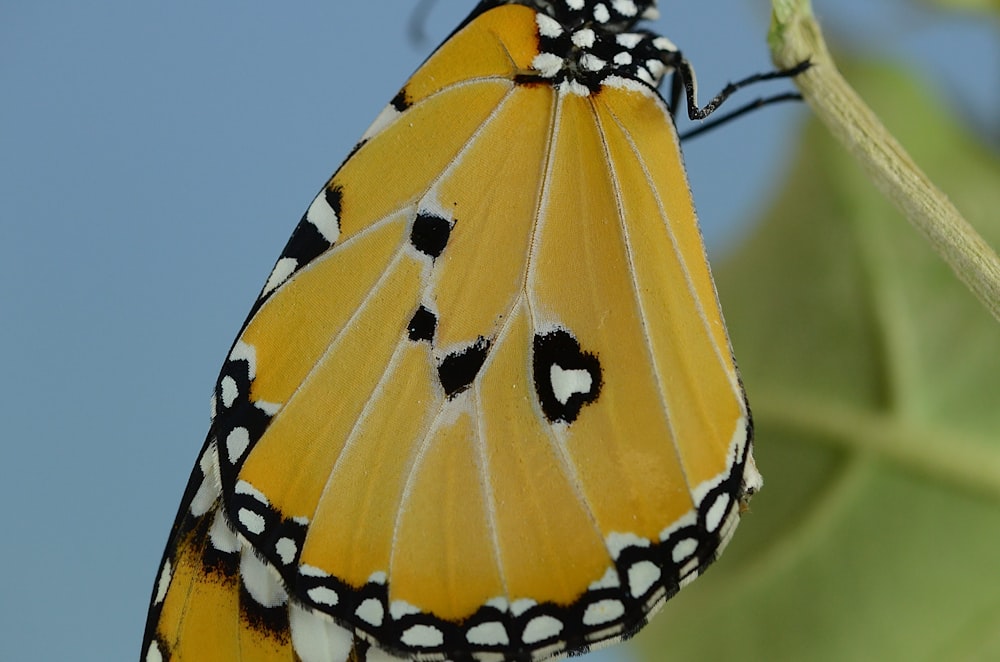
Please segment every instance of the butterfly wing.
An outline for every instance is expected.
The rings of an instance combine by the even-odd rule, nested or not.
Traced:
[[[750,454],[750,420],[702,246],[669,111],[653,87],[634,78],[606,75],[593,87],[546,79],[546,41],[556,30],[549,16],[527,6],[486,3],[416,73],[311,205],[279,259],[219,376],[209,439],[192,477],[154,592],[144,651],[147,659],[373,660],[388,655],[433,659],[532,660],[576,651],[633,633],[669,597],[712,562],[733,531],[743,499],[761,484]]]

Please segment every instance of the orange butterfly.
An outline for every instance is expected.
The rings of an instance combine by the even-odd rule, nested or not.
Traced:
[[[182,503],[156,583],[142,653],[143,660],[430,660],[529,661],[577,653],[633,634],[673,594],[704,571],[726,544],[748,499],[762,484],[751,454],[751,420],[703,249],[668,103],[656,91],[663,76],[674,74],[674,102],[685,89],[690,115],[704,118],[742,81],[699,110],[690,67],[669,40],[634,26],[656,13],[654,0],[484,0],[405,85],[309,207],[278,260],[223,367],[213,400],[212,426]]]

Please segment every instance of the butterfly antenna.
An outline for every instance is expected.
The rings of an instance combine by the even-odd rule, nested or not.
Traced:
[[[426,43],[428,39],[426,30],[427,20],[430,13],[437,0],[418,0],[410,15],[408,27],[408,33],[410,41],[415,45],[420,46]]]

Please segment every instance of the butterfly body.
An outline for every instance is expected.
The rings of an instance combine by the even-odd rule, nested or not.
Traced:
[[[714,560],[733,532],[742,504],[762,484],[752,460],[750,418],[704,254],[669,109],[655,89],[678,55],[668,40],[631,28],[653,3],[580,0],[513,3],[487,0],[418,70],[311,204],[280,257],[224,365],[213,400],[213,424],[185,495],[156,586],[142,654],[144,660],[432,660],[531,661],[578,652],[633,634],[670,597]]]

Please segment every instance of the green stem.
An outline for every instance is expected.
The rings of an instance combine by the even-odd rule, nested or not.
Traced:
[[[877,186],[927,239],[935,250],[996,318],[1000,321],[1000,259],[995,252],[960,214],[948,199],[927,177],[838,72],[811,11],[809,0],[773,0],[772,28],[769,38],[773,59],[779,68],[788,68],[808,59],[814,65],[795,80],[804,98],[831,132],[861,164]]]
[[[847,405],[840,405],[789,392],[758,390],[754,394],[754,412],[762,420],[766,419],[776,424],[810,432],[809,438],[817,437],[851,449],[868,453],[936,480],[1000,500],[1000,455],[991,441],[962,435],[953,431],[922,423],[918,427],[889,414],[863,411]]]

